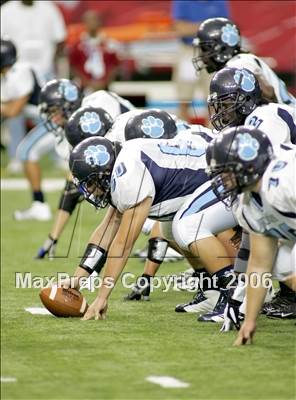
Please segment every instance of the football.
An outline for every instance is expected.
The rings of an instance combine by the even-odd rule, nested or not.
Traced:
[[[50,312],[57,317],[82,317],[85,313],[88,307],[86,300],[82,294],[78,290],[70,288],[68,289],[57,287],[55,284],[54,286],[47,288],[42,289],[39,295],[42,302],[46,309]]]

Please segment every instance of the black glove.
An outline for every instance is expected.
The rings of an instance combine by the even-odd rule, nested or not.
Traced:
[[[241,301],[235,300],[230,297],[229,296],[228,301],[226,307],[224,311],[224,322],[222,327],[219,332],[227,332],[234,329],[234,326],[238,331],[240,328],[240,323],[242,319],[240,315],[239,309],[242,303]]]

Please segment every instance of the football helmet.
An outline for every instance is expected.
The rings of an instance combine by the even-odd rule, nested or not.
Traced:
[[[61,112],[64,119],[69,118],[74,111],[79,108],[82,100],[82,91],[74,82],[67,79],[55,79],[46,83],[42,88],[40,92],[39,103],[39,108],[41,116],[45,119],[50,126],[51,129],[56,130],[56,123],[52,122],[53,117],[57,112]]]
[[[226,129],[222,134],[215,138],[207,149],[206,157],[208,165],[207,172],[211,180],[212,187],[214,192],[219,199],[229,206],[231,206],[239,194],[259,181],[273,157],[273,150],[272,145],[269,139],[263,132],[258,129],[241,126]]]
[[[104,136],[111,127],[113,123],[111,116],[102,108],[86,106],[87,107],[81,107],[73,113],[68,121],[65,126],[65,134],[66,138],[72,147],[74,147],[83,140],[89,137],[98,136]]]
[[[127,123],[125,127],[125,139],[126,141],[137,138],[164,139],[169,139],[175,137],[178,131],[177,126],[175,122],[171,116],[167,112],[160,110],[149,110],[141,113],[130,118]]]
[[[0,56],[1,54],[0,61],[0,69],[2,70],[3,68],[12,66],[16,61],[17,57],[17,53],[16,48],[12,41],[8,40],[1,39],[0,50]]]
[[[243,67],[242,69],[225,67],[214,75],[210,84],[210,94],[208,98],[208,105],[210,117],[210,120],[215,129],[219,131],[229,126],[241,125],[249,114],[259,105],[263,103],[262,93],[257,79],[253,73]]]
[[[107,206],[111,199],[110,192],[110,185],[112,172],[116,158],[121,148],[118,142],[113,143],[107,139],[102,137],[89,137],[78,144],[71,152],[69,162],[69,166],[73,176],[73,181],[74,183],[84,195],[86,199],[97,208],[103,208]]]
[[[196,36],[193,40],[193,46],[194,56],[192,60],[193,65],[197,72],[206,69],[210,73],[217,71],[223,67],[230,58],[239,53],[241,49],[241,38],[239,28],[231,20],[224,18],[211,18],[204,21],[199,28]]]

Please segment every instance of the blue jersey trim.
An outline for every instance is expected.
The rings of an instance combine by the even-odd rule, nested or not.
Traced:
[[[195,214],[219,202],[219,200],[214,193],[210,185],[206,190],[201,193],[194,199],[193,200],[188,207],[182,214],[180,218],[181,219],[190,215]]]
[[[279,116],[288,126],[290,130],[291,142],[291,143],[296,144],[296,126],[290,113],[286,110],[279,107],[277,112]]]
[[[142,150],[141,155],[141,159],[148,170],[153,180],[155,187],[155,197],[152,205],[158,204],[162,202],[180,197],[184,197],[191,194],[200,186],[209,180],[209,179],[204,169],[193,170],[186,168],[171,168],[161,167],[146,154]]]

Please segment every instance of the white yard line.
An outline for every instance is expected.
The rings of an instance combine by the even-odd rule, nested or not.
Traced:
[[[157,384],[165,388],[186,388],[190,386],[190,384],[181,381],[173,377],[167,376],[149,376],[145,378],[147,381],[152,383]]]
[[[29,308],[25,308],[25,312],[26,311],[34,315],[52,315],[48,310],[43,307],[27,307]]]
[[[17,378],[13,377],[2,377],[1,375],[1,383],[13,383],[17,382]]]
[[[15,191],[29,190],[29,185],[27,180],[22,178],[18,179],[1,179],[1,190],[10,190]],[[47,178],[42,180],[42,187],[44,191],[49,192],[61,190],[64,187],[65,183],[65,179],[60,178],[60,179],[51,178]]]

